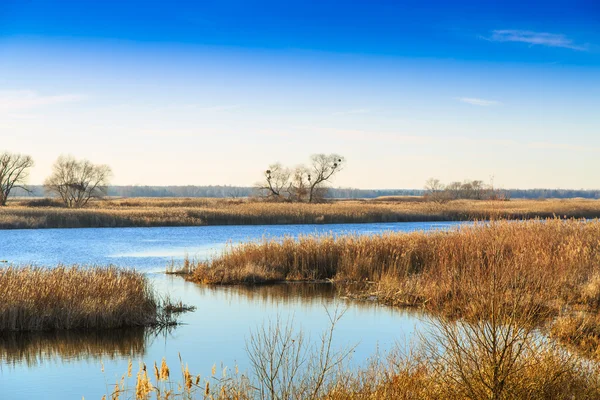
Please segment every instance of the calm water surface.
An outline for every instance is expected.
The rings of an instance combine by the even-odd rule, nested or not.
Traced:
[[[115,383],[126,370],[129,358],[150,364],[165,357],[171,366],[174,376],[179,364],[178,353],[188,363],[191,371],[208,377],[214,363],[221,371],[221,365],[247,370],[248,362],[245,352],[245,340],[251,331],[268,320],[294,318],[295,324],[315,339],[328,325],[327,309],[343,308],[347,311],[336,330],[335,343],[337,347],[357,345],[352,363],[361,364],[377,351],[385,351],[397,343],[403,345],[413,339],[414,333],[423,323],[421,316],[413,312],[392,309],[367,302],[347,301],[337,295],[332,285],[290,284],[253,287],[208,287],[189,283],[178,277],[167,276],[161,273],[169,262],[181,262],[185,255],[202,259],[218,252],[229,242],[234,243],[270,237],[296,236],[306,234],[373,234],[385,231],[407,231],[451,228],[459,223],[434,223],[353,224],[333,225],[240,226],[204,227],[85,229],[10,230],[0,231],[0,259],[15,265],[31,264],[49,266],[60,264],[113,265],[136,268],[145,271],[158,291],[197,307],[197,311],[184,314],[181,319],[184,324],[169,332],[154,334],[140,330],[78,333],[66,332],[20,335],[0,335],[0,399],[98,399],[111,390]],[[101,362],[106,372],[101,373]]]

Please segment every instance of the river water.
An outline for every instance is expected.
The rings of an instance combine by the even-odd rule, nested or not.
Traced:
[[[392,309],[369,302],[349,301],[337,295],[335,287],[325,284],[285,284],[250,287],[209,287],[186,282],[178,276],[166,276],[163,272],[168,264],[181,262],[185,256],[201,259],[217,254],[228,244],[272,238],[316,234],[353,234],[369,235],[389,231],[448,229],[460,225],[452,222],[421,223],[258,226],[223,226],[195,227],[8,230],[0,231],[0,260],[8,261],[4,265],[35,265],[52,267],[59,264],[112,265],[135,268],[146,273],[158,292],[197,307],[195,311],[181,315],[182,324],[168,332],[148,332],[144,330],[125,330],[102,332],[58,332],[39,334],[0,334],[0,399],[7,399],[100,399],[126,371],[129,360],[151,364],[165,357],[172,369],[177,370],[180,354],[192,373],[209,377],[214,364],[220,372],[225,365],[232,369],[237,365],[241,372],[248,370],[249,364],[245,351],[245,342],[252,330],[278,318],[285,320],[293,319],[295,325],[315,340],[328,325],[328,310],[343,309],[345,313],[336,330],[334,344],[337,348],[356,346],[352,359],[354,365],[364,364],[376,351],[384,352],[395,345],[404,346],[415,338],[415,330],[423,329],[424,317],[413,311]]]

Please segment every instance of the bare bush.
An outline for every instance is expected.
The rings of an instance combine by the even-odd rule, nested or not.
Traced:
[[[329,327],[322,335],[317,345],[311,344],[309,339],[306,339],[302,331],[295,331],[293,318],[285,322],[280,319],[265,325],[253,332],[247,342],[246,348],[256,382],[257,398],[274,400],[293,399],[315,399],[322,398],[335,384],[336,373],[340,371],[354,349],[333,350],[333,335],[336,327],[345,312],[338,308],[333,312],[327,311],[330,323]]]

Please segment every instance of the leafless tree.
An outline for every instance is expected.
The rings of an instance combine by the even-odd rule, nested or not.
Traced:
[[[325,185],[333,179],[333,178],[342,168],[344,161],[343,157],[336,154],[316,154],[311,157],[311,161],[310,166],[300,165],[292,169],[285,167],[281,163],[271,164],[264,174],[264,180],[256,185],[257,191],[261,196],[279,200],[298,201],[304,201],[313,202],[324,197],[327,189]]]
[[[308,179],[309,175],[309,171],[306,166],[302,165],[296,167],[293,171],[290,181],[289,191],[289,200],[294,201],[301,202],[306,200],[308,196],[310,183]]]
[[[451,182],[450,184],[446,185],[445,189],[448,194],[450,198],[454,200],[462,198],[463,194],[463,185],[461,182],[455,181],[457,182]]]
[[[443,203],[449,200],[449,194],[445,191],[446,187],[439,179],[431,178],[426,181],[425,188],[425,196],[428,200],[433,201],[439,203]]]
[[[33,160],[30,156],[26,155],[4,152],[0,154],[0,206],[5,206],[12,189],[16,188],[20,188],[26,191],[29,191],[24,185],[28,176],[29,170],[34,164]]]
[[[260,193],[269,198],[280,200],[285,198],[290,185],[290,178],[292,174],[289,168],[285,167],[281,163],[270,164],[268,169],[264,173],[264,180],[256,185],[256,187]]]
[[[51,176],[47,178],[44,184],[48,192],[56,194],[61,198],[67,207],[76,208],[85,206],[91,198],[99,198],[105,196],[109,180],[112,175],[110,167],[106,165],[96,165],[87,160],[77,160],[69,156],[60,156],[53,166],[53,171]]]
[[[343,167],[344,161],[343,157],[337,154],[316,154],[312,156],[307,179],[309,183],[309,196],[308,200],[311,204],[318,197],[319,192],[327,182],[331,181],[335,174],[337,174]]]

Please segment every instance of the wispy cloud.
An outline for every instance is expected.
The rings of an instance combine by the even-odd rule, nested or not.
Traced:
[[[566,48],[579,51],[587,51],[589,46],[577,44],[563,34],[557,34],[542,32],[538,32],[522,30],[493,30],[490,37],[485,37],[486,40],[501,42],[520,42],[532,45],[538,45],[550,47],[555,47]]]
[[[35,91],[29,90],[14,90],[4,91],[0,90],[0,111],[23,111],[30,110],[45,106],[53,105],[76,102],[84,100],[87,97],[79,94],[43,95]]]
[[[478,98],[461,97],[456,99],[458,100],[465,103],[478,106],[485,106],[483,107],[500,105],[503,104],[497,101],[482,99]]]

